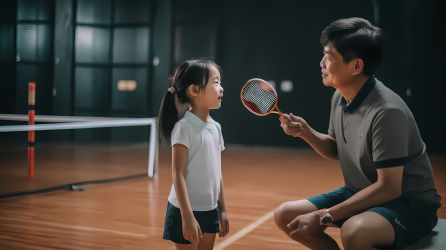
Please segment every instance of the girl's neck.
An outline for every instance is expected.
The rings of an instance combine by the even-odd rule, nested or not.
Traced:
[[[194,106],[190,105],[190,107],[189,111],[205,122],[211,124],[213,124],[213,122],[209,115],[209,109],[204,108],[200,107],[199,107],[195,105]]]

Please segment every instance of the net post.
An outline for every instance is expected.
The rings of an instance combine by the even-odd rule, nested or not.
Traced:
[[[30,179],[34,179],[34,149],[35,135],[35,131],[28,131],[28,178]],[[34,125],[35,123],[35,112],[34,108],[35,104],[35,95],[36,85],[33,81],[29,83],[28,104],[29,108],[28,113],[28,125]]]
[[[157,179],[158,158],[157,153],[158,155],[158,151],[157,142],[158,144],[157,136],[157,132],[156,119],[153,119],[150,125],[150,132],[149,153],[149,157],[148,172],[148,176]]]

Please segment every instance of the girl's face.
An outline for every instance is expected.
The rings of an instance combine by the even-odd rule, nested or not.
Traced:
[[[219,109],[221,106],[222,99],[224,90],[221,85],[221,80],[220,73],[217,69],[216,67],[212,66],[210,70],[209,80],[206,86],[203,90],[201,90],[198,96],[198,100],[200,104],[207,108],[212,109]]]

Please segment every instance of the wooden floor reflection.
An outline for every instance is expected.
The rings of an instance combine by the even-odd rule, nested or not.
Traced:
[[[171,187],[170,149],[161,149],[160,154],[160,169],[158,182],[147,177],[109,183],[83,186],[86,192],[61,191],[43,194],[0,200],[0,249],[174,249],[173,244],[162,239],[163,227],[168,195]],[[301,199],[333,190],[343,185],[343,179],[338,162],[326,160],[311,152],[281,151],[264,151],[228,149],[223,152],[222,165],[230,225],[230,236],[236,233],[261,217],[272,211],[282,202]],[[269,218],[252,231],[226,247],[227,250],[255,249],[306,249],[305,247],[290,240],[276,228],[273,219]],[[436,183],[440,195],[446,198],[446,156],[430,156],[434,170]],[[327,229],[328,233],[340,243],[339,229]],[[441,208],[438,213],[440,218],[446,218],[446,208]],[[223,241],[218,238],[216,245]]]

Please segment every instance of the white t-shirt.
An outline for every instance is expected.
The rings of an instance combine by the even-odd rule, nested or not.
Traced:
[[[224,149],[224,143],[220,124],[213,120],[213,124],[206,123],[191,112],[186,112],[185,116],[175,124],[171,137],[171,145],[182,144],[188,148],[188,156],[187,169],[185,178],[190,204],[193,211],[209,211],[215,209],[218,204],[218,198],[220,191],[221,169],[221,153]],[[179,205],[173,184],[171,190],[168,200],[175,207],[179,208]]]

